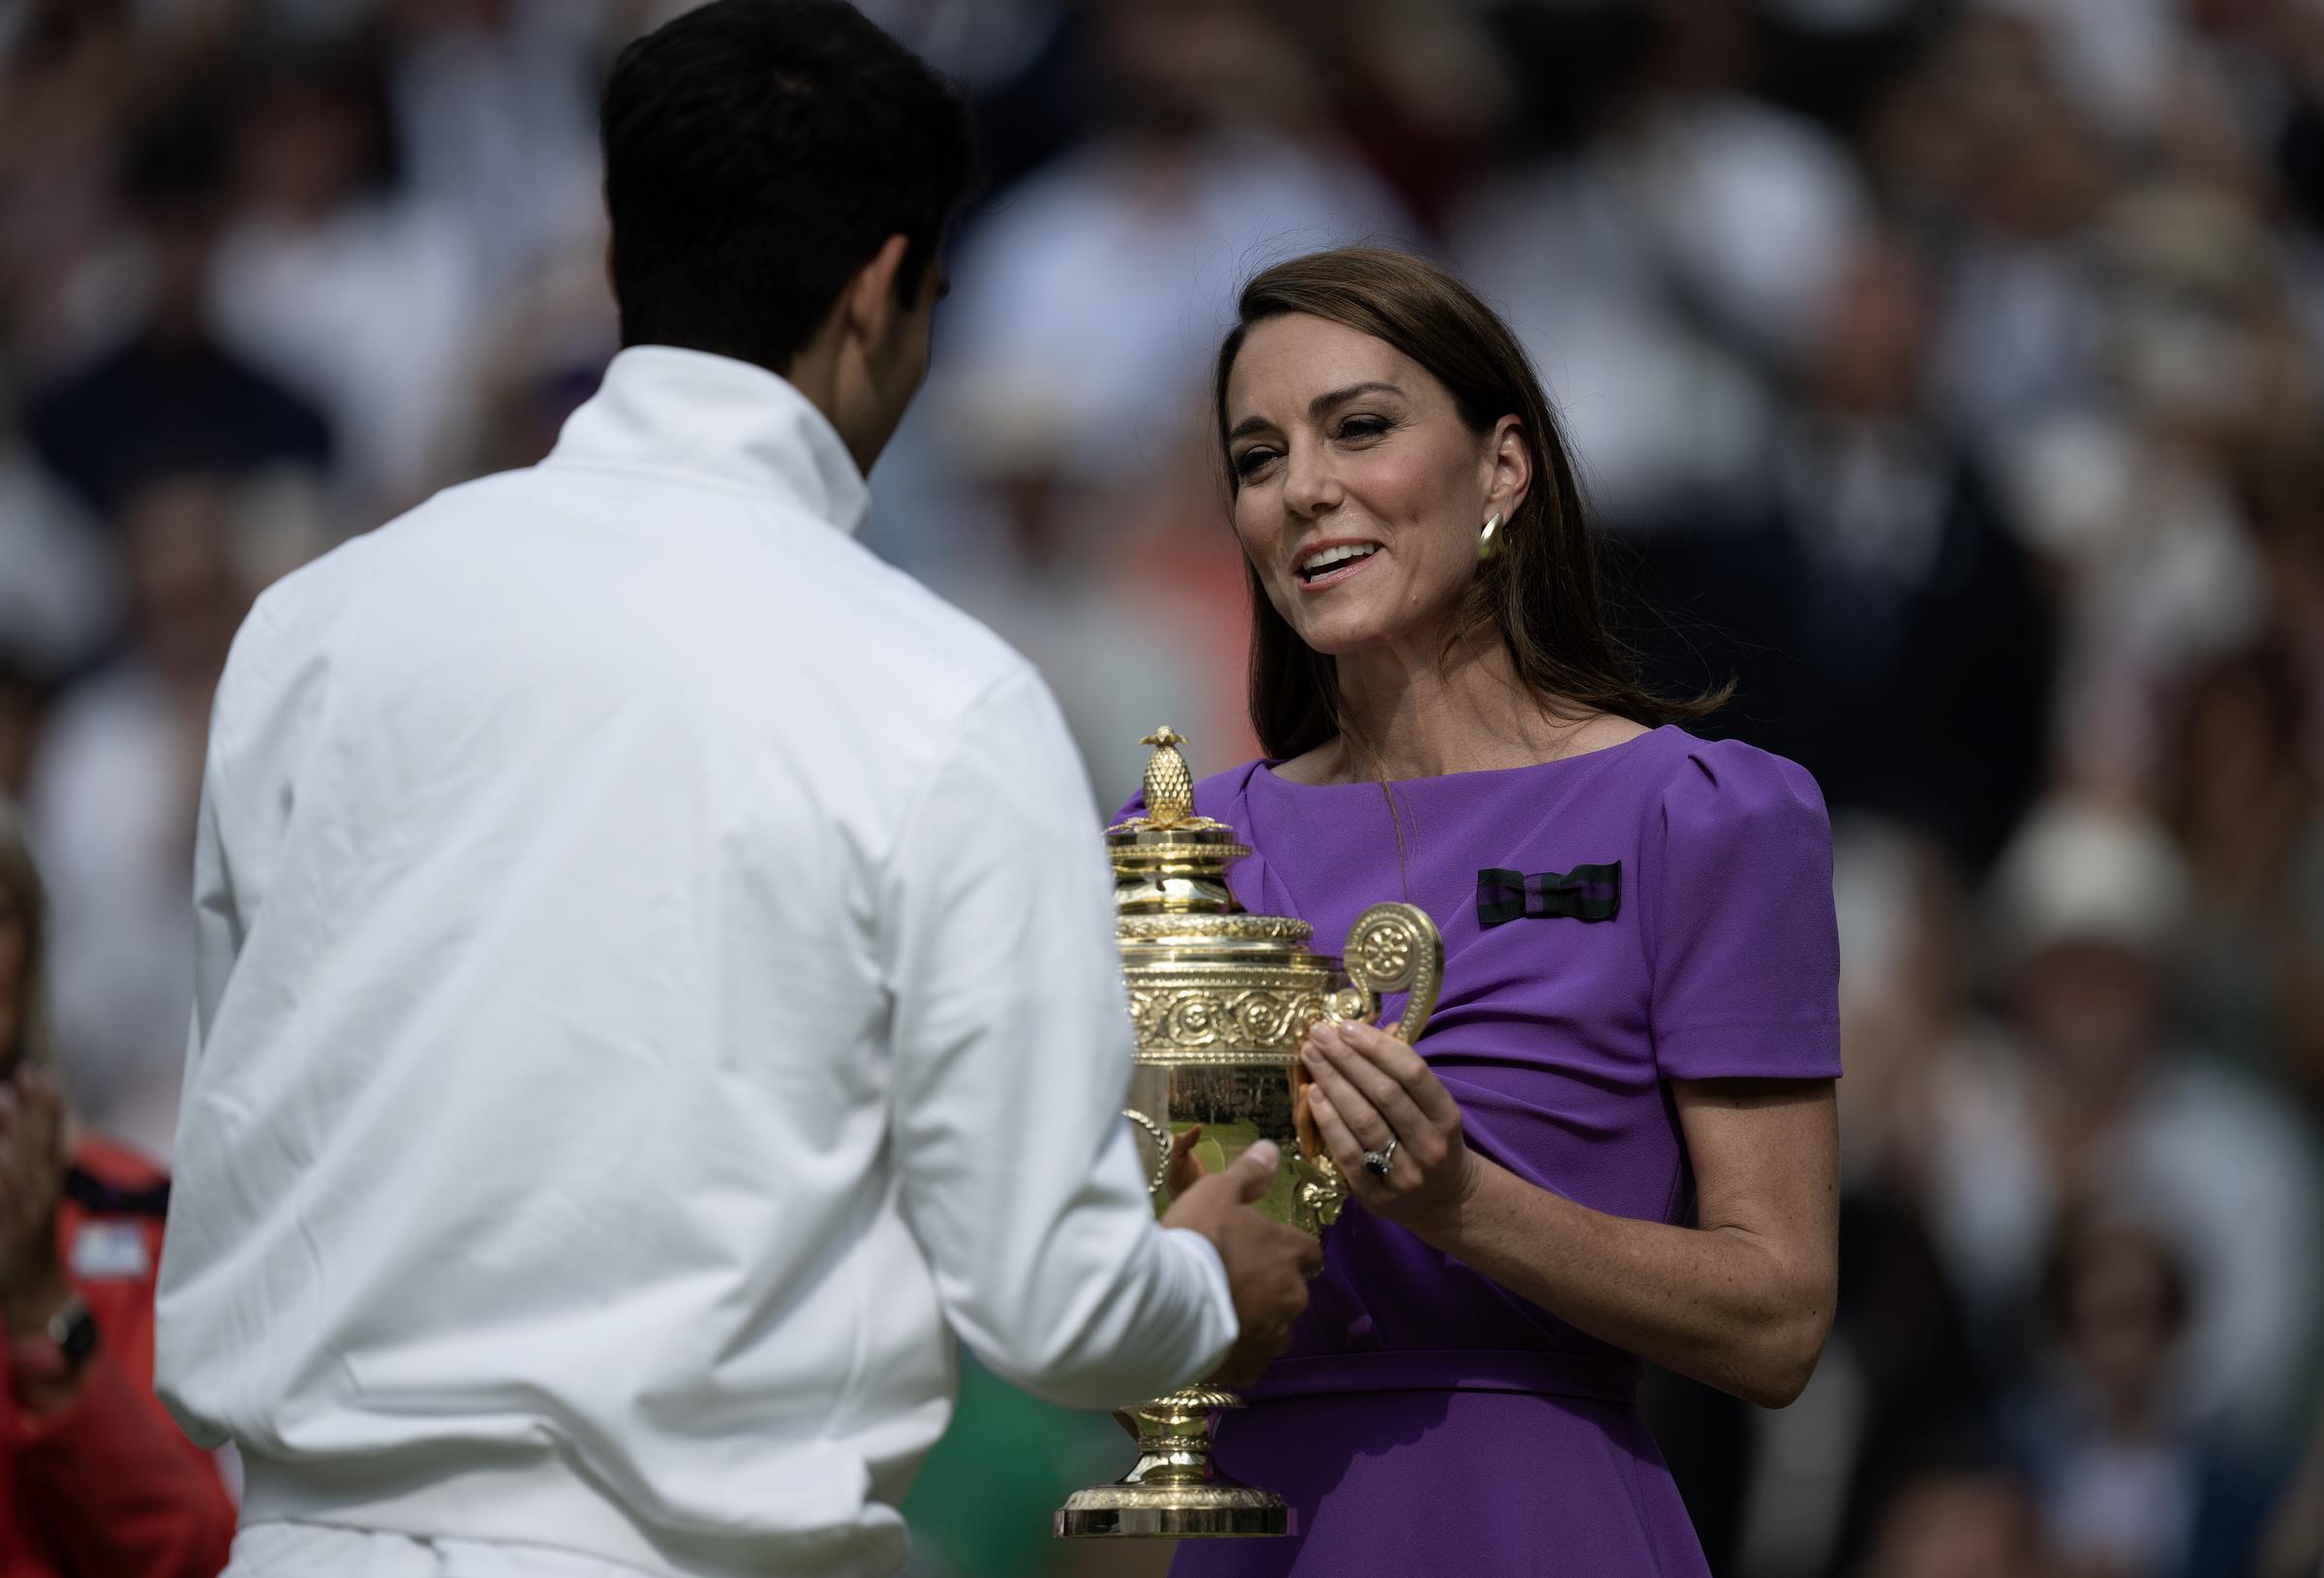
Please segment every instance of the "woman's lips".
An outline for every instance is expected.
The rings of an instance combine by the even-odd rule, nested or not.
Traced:
[[[1361,572],[1382,557],[1382,552],[1376,551],[1342,562],[1311,578],[1295,573],[1294,579],[1300,590],[1305,592],[1314,592],[1327,590]]]

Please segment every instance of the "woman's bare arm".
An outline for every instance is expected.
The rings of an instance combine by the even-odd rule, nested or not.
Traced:
[[[1311,1041],[1309,1102],[1320,1132],[1365,1205],[1593,1336],[1763,1407],[1785,1407],[1805,1386],[1830,1325],[1836,1290],[1838,1171],[1834,1089],[1831,1081],[1705,1080],[1671,1085],[1697,1186],[1697,1226],[1680,1227],[1604,1214],[1531,1184],[1465,1147],[1456,1106],[1425,1063],[1405,1044],[1366,1025],[1323,1026]],[[1391,1132],[1398,1143],[1386,1180],[1365,1170],[1361,1154],[1384,1147]]]

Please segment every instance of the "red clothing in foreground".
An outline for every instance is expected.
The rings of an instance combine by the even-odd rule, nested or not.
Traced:
[[[0,1578],[212,1578],[227,1563],[236,1516],[211,1457],[187,1440],[152,1395],[153,1298],[161,1245],[166,1179],[152,1165],[119,1147],[85,1138],[73,1154],[74,1176],[58,1218],[59,1246],[70,1284],[92,1310],[101,1343],[72,1401],[51,1412],[30,1417],[17,1401],[4,1345],[0,1348]]]

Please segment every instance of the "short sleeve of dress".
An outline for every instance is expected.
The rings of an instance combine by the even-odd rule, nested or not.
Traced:
[[[1832,884],[1831,834],[1822,797],[1811,774],[1794,764],[1735,741],[1697,743],[1683,760],[1643,834],[1643,852],[1661,851],[1646,886],[1652,1027],[1658,1068],[1665,1078],[1763,1077],[1807,1079],[1836,1077],[1841,1072],[1838,1002],[1839,954]]]

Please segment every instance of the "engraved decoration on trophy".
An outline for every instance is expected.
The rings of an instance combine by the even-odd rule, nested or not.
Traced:
[[[1303,1116],[1305,1075],[1297,1051],[1318,1019],[1375,1019],[1391,994],[1407,994],[1393,1032],[1409,1041],[1419,1036],[1435,1005],[1443,969],[1442,938],[1427,915],[1410,904],[1380,903],[1359,915],[1344,944],[1344,962],[1310,950],[1311,926],[1293,918],[1247,914],[1228,891],[1226,869],[1250,852],[1225,824],[1194,814],[1191,777],[1176,732],[1165,726],[1144,740],[1154,749],[1145,775],[1145,812],[1107,831],[1106,839],[1116,877],[1117,930],[1138,1049],[1127,1118],[1142,1135],[1159,1213],[1164,1208],[1170,1139],[1199,1125],[1194,1154],[1208,1171],[1220,1170],[1260,1138],[1277,1142],[1285,1161],[1258,1209],[1319,1235],[1335,1221],[1349,1195],[1346,1181]],[[1137,1466],[1120,1481],[1077,1492],[1055,1515],[1055,1533],[1071,1537],[1266,1535],[1294,1532],[1293,1514],[1279,1495],[1221,1475],[1211,1459],[1210,1433],[1214,1412],[1242,1406],[1232,1390],[1197,1384],[1129,1411],[1139,1431]]]

